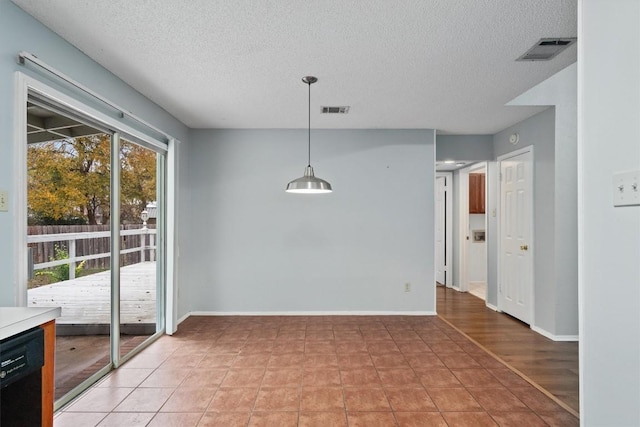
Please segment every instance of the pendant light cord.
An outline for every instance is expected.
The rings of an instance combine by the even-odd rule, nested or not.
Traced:
[[[311,82],[309,82],[308,85],[308,166],[310,167],[310,117],[310,92]]]

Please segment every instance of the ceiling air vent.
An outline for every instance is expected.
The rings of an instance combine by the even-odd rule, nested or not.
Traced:
[[[565,49],[574,44],[577,40],[577,38],[542,38],[531,48],[524,54],[517,59],[517,61],[544,61],[552,59]]]
[[[324,114],[347,114],[349,111],[350,107],[348,106],[322,106],[320,111]]]

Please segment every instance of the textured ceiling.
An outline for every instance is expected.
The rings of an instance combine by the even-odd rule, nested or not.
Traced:
[[[541,110],[530,107],[505,107],[506,102],[577,60],[575,45],[549,62],[514,62],[541,37],[575,37],[577,33],[577,0],[339,0],[311,1],[289,0],[149,0],[143,1],[13,0],[20,7],[192,128],[302,128],[306,127],[307,87],[299,80],[306,75],[315,75],[320,79],[312,88],[312,128],[436,128],[440,133],[493,134]],[[319,115],[321,105],[351,105],[348,115]]]

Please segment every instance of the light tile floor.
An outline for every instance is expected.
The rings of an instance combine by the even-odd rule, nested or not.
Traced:
[[[486,296],[486,284],[484,283],[475,282],[473,283],[469,283],[469,293],[483,300],[485,300]]]
[[[299,317],[191,317],[182,323],[174,336],[164,336],[119,369],[113,372],[57,414],[54,421],[55,427],[78,426],[272,426],[276,427],[297,426],[367,426],[579,426],[576,418],[438,317],[406,316],[355,316]]]

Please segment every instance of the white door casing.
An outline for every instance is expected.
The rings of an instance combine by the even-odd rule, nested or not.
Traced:
[[[468,291],[468,283],[467,254],[469,234],[469,183],[468,176],[470,168],[459,169],[459,174],[457,178],[459,182],[458,188],[459,192],[458,197],[458,226],[459,230],[458,237],[458,244],[457,248],[459,261],[456,267],[458,269],[457,284],[457,289],[462,292]]]
[[[500,182],[499,237],[498,308],[530,325],[533,321],[533,252],[532,242],[533,230],[533,186],[532,178],[533,156],[532,148],[528,147],[524,149],[499,158]]]
[[[453,215],[452,180],[453,174],[450,172],[436,172],[435,205],[435,217],[436,221],[435,230],[435,249],[436,281],[441,284],[451,287],[453,282],[453,272],[452,268],[453,262]]]
[[[446,222],[446,210],[445,199],[446,177],[442,176],[438,176],[436,179],[436,235],[436,281],[442,284],[446,284],[446,229],[445,230]]]

